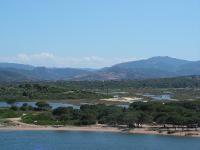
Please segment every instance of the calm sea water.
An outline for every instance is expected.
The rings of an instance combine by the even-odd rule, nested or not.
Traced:
[[[0,131],[0,150],[200,150],[200,138],[178,137],[161,136],[151,135],[135,135],[116,133],[107,133],[85,132],[66,132],[44,131]]]

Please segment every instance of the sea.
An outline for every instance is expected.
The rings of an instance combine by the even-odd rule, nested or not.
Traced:
[[[0,150],[200,150],[200,138],[190,137],[181,137],[169,136],[151,135],[132,134],[118,133],[94,132],[86,132],[52,131],[0,131]]]

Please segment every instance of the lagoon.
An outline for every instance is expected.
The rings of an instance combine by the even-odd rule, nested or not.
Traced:
[[[11,107],[13,105],[19,107],[23,106],[24,103],[28,104],[29,106],[36,107],[36,102],[16,102],[12,104],[10,104],[6,102],[0,102],[0,107]],[[80,107],[80,106],[67,103],[62,103],[48,102],[49,105],[54,109],[60,107],[73,107],[75,109],[79,109]]]
[[[71,107],[75,109],[80,109],[80,106],[83,105],[93,105],[90,103],[81,103],[77,105],[66,103],[50,102],[47,103],[53,108],[51,109],[54,109],[60,107]],[[25,103],[29,106],[36,107],[36,102],[31,101],[33,102],[28,101],[30,102],[22,102],[23,101],[16,102],[12,104],[6,103],[8,102],[1,101],[0,104],[0,109],[2,106],[2,108],[6,107],[10,107],[14,105],[15,106],[19,107],[23,106],[24,103]],[[128,105],[122,104],[120,105],[115,105],[117,106],[125,108],[127,108],[130,106]]]
[[[118,133],[91,132],[71,132],[41,131],[0,131],[0,141],[1,145],[0,149],[3,150],[190,150],[200,150],[200,138],[184,137],[163,136],[153,135],[137,135]]]

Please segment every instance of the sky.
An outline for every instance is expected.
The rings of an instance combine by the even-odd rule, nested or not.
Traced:
[[[193,60],[200,60],[200,0],[0,0],[0,62],[12,62],[53,67],[66,67],[97,68],[113,65],[117,63],[148,58],[155,56],[168,56],[182,59]]]

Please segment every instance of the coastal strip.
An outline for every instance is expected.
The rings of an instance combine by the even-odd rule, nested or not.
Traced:
[[[111,127],[102,125],[81,126],[66,126],[60,127],[46,126],[30,125],[26,124],[28,125],[10,126],[8,126],[0,127],[0,131],[65,131],[90,132],[110,132],[117,133],[136,134],[144,134],[159,135],[178,136],[198,137],[200,137],[200,131],[182,131],[184,132],[179,131],[169,134],[165,131],[166,132],[160,132],[152,130],[148,130],[150,129],[146,127],[141,128],[127,129],[123,129],[115,127]]]

